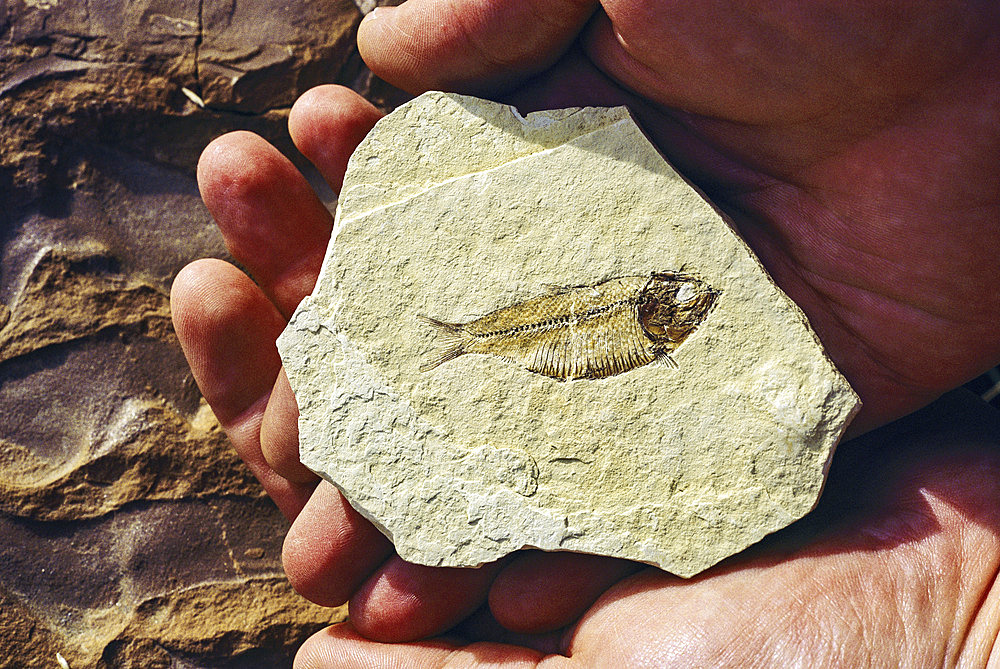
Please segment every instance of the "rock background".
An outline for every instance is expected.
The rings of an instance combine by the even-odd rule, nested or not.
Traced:
[[[356,51],[355,32],[363,12],[375,3],[347,0],[236,1],[188,0],[11,0],[0,7],[0,544],[0,667],[56,667],[58,651],[72,667],[288,667],[299,643],[316,629],[344,617],[345,611],[314,607],[289,589],[280,566],[280,549],[286,523],[236,457],[194,384],[171,327],[168,300],[170,282],[185,262],[201,256],[226,257],[223,244],[198,196],[194,173],[199,152],[214,136],[241,128],[260,133],[296,160],[286,129],[287,110],[298,95],[316,83],[349,84],[386,108],[403,97],[368,74]]]

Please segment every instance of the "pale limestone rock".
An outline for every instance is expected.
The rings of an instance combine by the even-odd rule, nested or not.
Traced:
[[[278,344],[300,408],[301,461],[345,492],[349,502],[391,538],[403,559],[429,565],[474,566],[524,547],[605,554],[647,562],[689,577],[803,516],[817,501],[834,447],[860,402],[825,354],[802,313],[770,280],[756,259],[710,204],[680,178],[647,141],[624,108],[555,110],[522,116],[509,107],[457,95],[427,93],[380,121],[352,157],[337,211],[334,235],[315,290],[300,306]],[[605,279],[668,270],[694,273],[722,293],[706,319],[672,356],[679,368],[655,363],[601,380],[558,381],[488,355],[464,355],[429,371],[419,371],[441,348],[438,335],[419,316],[463,323],[546,292],[546,285],[594,285]]]

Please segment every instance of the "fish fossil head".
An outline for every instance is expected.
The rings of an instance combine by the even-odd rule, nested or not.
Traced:
[[[705,318],[720,294],[703,281],[690,275],[678,273],[654,273],[639,297],[639,321],[645,333],[657,344],[668,345],[668,350],[672,350],[691,334]]]

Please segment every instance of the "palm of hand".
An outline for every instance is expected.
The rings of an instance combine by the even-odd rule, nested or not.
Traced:
[[[993,283],[1000,246],[986,226],[997,226],[996,119],[977,91],[998,77],[987,65],[997,22],[966,20],[946,7],[912,25],[870,16],[809,12],[776,5],[741,15],[726,7],[675,10],[651,3],[611,3],[588,24],[580,45],[560,55],[591,14],[590,4],[576,3],[561,23],[522,14],[523,5],[486,4],[504,11],[472,13],[473,21],[436,20],[466,6],[410,2],[391,19],[366,22],[358,38],[374,70],[409,89],[459,88],[502,82],[522,108],[627,103],[671,160],[726,210],[778,282],[805,310],[834,357],[866,401],[863,428],[874,426],[918,407],[996,359],[1000,346],[991,331],[1000,309]],[[232,250],[259,282],[255,285],[228,265],[203,260],[183,272],[174,287],[175,321],[199,384],[240,452],[295,524],[286,541],[286,568],[299,591],[324,604],[351,599],[353,625],[368,637],[397,642],[447,630],[489,598],[491,614],[484,608],[456,629],[471,639],[522,644],[465,646],[456,656],[454,644],[385,645],[359,638],[353,628],[339,627],[315,638],[300,654],[301,666],[342,666],[345,656],[408,666],[489,659],[534,662],[542,651],[565,651],[584,667],[772,663],[896,664],[901,648],[879,644],[872,631],[920,630],[905,656],[922,660],[982,660],[996,634],[985,621],[994,606],[989,590],[998,561],[998,522],[991,501],[1000,485],[997,454],[975,448],[997,437],[990,417],[956,405],[938,423],[963,417],[972,432],[943,431],[925,417],[912,434],[898,427],[854,443],[828,493],[828,511],[703,577],[687,584],[650,569],[610,587],[634,568],[624,563],[581,556],[529,555],[480,571],[422,569],[399,561],[381,536],[297,463],[294,402],[273,352],[273,338],[314,279],[329,231],[329,216],[287,162],[257,139],[241,135],[221,139],[207,151],[198,172],[204,195]],[[378,115],[345,90],[318,89],[297,104],[289,123],[294,140],[336,189],[351,151]],[[887,476],[879,485],[856,490],[858,469]],[[549,630],[573,623],[604,589],[605,595],[565,633],[518,635]],[[525,24],[520,49],[510,50],[509,25]],[[837,512],[836,495],[851,503],[851,513]],[[935,31],[947,23],[949,40],[941,41]],[[924,44],[937,38],[930,63]],[[440,27],[428,39],[425,24]]]

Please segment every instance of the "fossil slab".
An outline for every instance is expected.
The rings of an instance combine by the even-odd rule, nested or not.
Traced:
[[[343,491],[349,502],[391,538],[403,559],[428,565],[473,566],[525,547],[606,554],[650,563],[689,577],[805,515],[818,500],[833,449],[860,402],[826,356],[801,311],[770,280],[757,260],[710,204],[680,178],[647,141],[624,108],[556,110],[521,116],[512,108],[458,95],[427,93],[382,119],[352,156],[338,207],[334,233],[315,291],[298,309],[278,344],[300,408],[300,449],[303,462]]]

